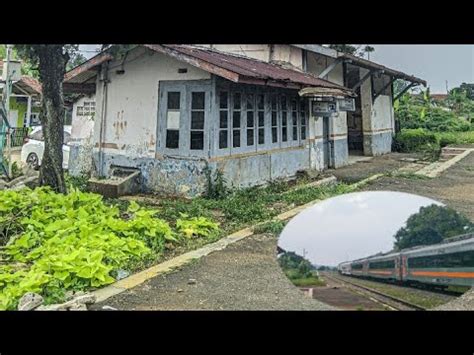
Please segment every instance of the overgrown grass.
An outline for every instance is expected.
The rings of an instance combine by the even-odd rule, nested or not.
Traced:
[[[435,134],[439,142],[441,147],[443,147],[452,144],[474,144],[474,130],[463,132],[436,132]]]
[[[158,208],[158,217],[167,221],[171,224],[183,213],[191,217],[203,216],[221,222],[221,235],[232,232],[241,228],[269,220],[281,213],[295,207],[317,199],[323,199],[354,191],[354,186],[342,183],[326,186],[307,187],[300,182],[296,185],[289,183],[277,182],[264,187],[255,187],[233,191],[220,199],[212,199],[200,197],[189,199],[170,197],[156,197],[139,199],[138,202],[142,205]],[[272,229],[276,225],[264,227]],[[122,207],[126,208],[126,204]]]
[[[305,278],[299,278],[291,279],[291,281],[295,286],[300,287],[316,286],[317,287],[325,286],[326,285],[325,281],[317,277],[313,276]]]
[[[411,172],[391,172],[393,173],[388,173],[387,176],[395,178],[401,178],[415,180],[429,180],[433,179],[425,175],[422,175]]]
[[[278,220],[270,220],[272,221],[265,222],[254,227],[254,233],[258,234],[267,233],[277,236],[281,233],[284,228],[286,223],[282,221]]]

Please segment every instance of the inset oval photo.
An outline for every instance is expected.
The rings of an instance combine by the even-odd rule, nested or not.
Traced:
[[[406,193],[383,191],[372,191],[347,194],[325,200],[305,210],[292,219],[283,230],[278,240],[278,261],[285,275],[308,296],[337,308],[348,310],[426,310],[440,307],[460,296],[474,285],[474,224],[466,217],[440,202],[428,198]]]

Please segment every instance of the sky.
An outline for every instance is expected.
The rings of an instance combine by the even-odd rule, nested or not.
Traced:
[[[370,60],[377,62],[390,68],[399,70],[426,80],[432,93],[446,93],[446,81],[448,81],[448,89],[458,86],[463,82],[474,83],[474,45],[372,45],[376,51],[370,54]],[[81,45],[82,54],[88,58],[94,55],[94,51],[98,45]]]
[[[372,45],[376,51],[370,54],[370,60],[374,61],[393,69],[397,69],[406,73],[414,75],[427,81],[430,88],[431,93],[446,93],[446,81],[448,81],[448,89],[459,86],[462,82],[474,83],[474,45]]]
[[[357,259],[378,253],[392,250],[394,241],[394,234],[404,225],[409,216],[419,211],[420,207],[433,204],[443,205],[442,203],[423,197],[411,194],[386,191],[378,191],[374,192],[362,192],[347,194],[325,200],[308,208],[292,219],[281,233],[278,244],[282,248],[288,251],[293,251],[303,256],[303,248],[306,252],[305,257],[314,264],[320,265],[337,266],[340,262]]]

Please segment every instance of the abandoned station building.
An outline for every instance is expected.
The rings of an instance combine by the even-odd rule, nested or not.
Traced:
[[[93,175],[107,177],[115,166],[140,169],[143,188],[152,191],[192,196],[203,194],[207,185],[206,171],[220,170],[228,184],[237,187],[259,185],[274,179],[293,177],[299,171],[341,167],[348,163],[350,154],[374,156],[390,152],[395,128],[393,105],[393,82],[398,79],[407,83],[404,91],[413,86],[427,83],[423,80],[358,57],[346,54],[318,45],[139,45],[119,55],[110,50],[102,52],[66,74],[65,82],[76,87],[78,91],[95,97],[95,110],[92,140]],[[69,166],[79,172],[77,167],[79,151],[71,152]]]

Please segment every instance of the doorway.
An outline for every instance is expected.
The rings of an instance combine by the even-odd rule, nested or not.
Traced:
[[[330,138],[329,116],[325,116],[324,118],[323,116],[323,147],[324,167],[325,169],[333,167],[332,149],[332,145],[333,143]]]
[[[348,143],[349,155],[364,155],[363,138],[363,127],[360,88],[360,87],[356,89],[355,106],[355,111],[348,111],[347,114]],[[347,87],[353,87],[360,79],[360,72],[359,68],[348,64],[346,67],[346,74],[345,78]]]

